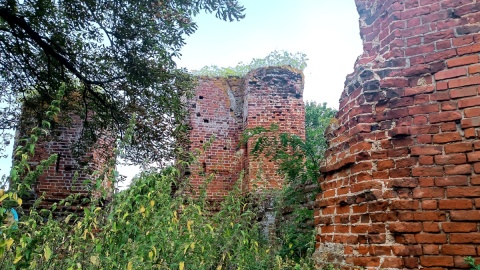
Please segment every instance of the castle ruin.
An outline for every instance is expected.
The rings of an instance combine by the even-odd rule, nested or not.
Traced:
[[[478,139],[480,127],[480,98],[479,94],[480,74],[480,2],[473,0],[355,0],[360,17],[360,31],[365,52],[356,60],[354,73],[348,76],[341,98],[337,122],[328,133],[329,148],[322,171],[324,175],[320,181],[323,192],[317,195],[315,217],[317,240],[315,257],[321,265],[331,264],[346,269],[457,269],[469,268],[464,260],[466,256],[480,257],[480,143]]]

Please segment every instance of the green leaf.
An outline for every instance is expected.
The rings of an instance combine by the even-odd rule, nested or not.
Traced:
[[[48,245],[46,247],[45,245],[44,252],[44,256],[46,261],[48,261],[50,259],[52,254],[52,250],[50,249]]]
[[[100,264],[99,257],[97,256],[90,256],[90,261],[93,265],[98,266]]]

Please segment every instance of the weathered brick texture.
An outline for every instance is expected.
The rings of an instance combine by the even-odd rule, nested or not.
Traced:
[[[480,97],[479,93],[480,75],[480,3],[474,0],[455,1],[451,0],[355,0],[360,17],[360,31],[365,52],[356,60],[354,73],[348,76],[336,119],[327,133],[329,144],[321,184],[324,192],[317,195],[315,217],[317,233],[316,257],[319,263],[331,262],[346,269],[364,267],[371,269],[454,269],[468,268],[463,259],[467,256],[480,257],[480,143],[478,139],[480,128]]]
[[[206,184],[208,200],[219,201],[230,191],[244,171],[243,190],[276,189],[282,187],[283,177],[276,173],[277,168],[275,163],[265,158],[257,159],[249,154],[255,138],[250,139],[245,146],[240,144],[240,136],[247,129],[257,127],[269,128],[273,124],[278,125],[278,132],[292,133],[304,138],[305,134],[303,92],[303,75],[301,71],[286,67],[268,67],[252,71],[243,78],[199,78],[199,83],[195,90],[195,97],[187,102],[190,109],[190,149],[198,152],[198,162],[190,167],[192,185],[195,192]],[[79,116],[73,114],[66,118],[68,123],[56,123],[51,135],[36,144],[35,155],[30,163],[33,169],[39,161],[47,159],[52,154],[58,154],[58,160],[43,173],[33,187],[33,194],[37,196],[44,195],[44,205],[48,206],[73,194],[90,197],[90,187],[99,175],[91,175],[95,171],[104,171],[108,160],[113,158],[113,142],[106,136],[102,136],[98,143],[81,157],[74,156],[72,150],[83,129],[83,123]],[[28,112],[24,112],[24,117],[17,134],[17,143],[28,135],[35,122],[30,119]],[[109,181],[103,181],[104,185],[109,188]]]
[[[28,208],[37,197],[44,196],[41,205],[44,207],[48,207],[55,203],[57,203],[71,195],[80,195],[79,199],[70,207],[64,207],[60,206],[56,209],[63,209],[72,210],[81,203],[81,198],[87,198],[91,199],[93,187],[98,178],[107,192],[111,191],[111,183],[105,176],[109,174],[107,165],[109,159],[113,158],[113,146],[112,139],[105,136],[101,136],[96,144],[80,156],[74,154],[74,149],[77,142],[83,129],[83,120],[75,114],[70,114],[66,117],[62,116],[55,119],[59,120],[51,122],[53,128],[48,136],[39,139],[35,147],[35,155],[30,159],[29,164],[33,170],[39,162],[48,159],[52,154],[57,154],[57,159],[55,163],[47,168],[43,174],[39,176],[37,180],[32,187],[32,197],[26,198],[25,205]],[[23,112],[23,116],[17,134],[16,144],[21,144],[21,139],[29,137],[30,129],[37,124],[33,119],[28,118],[28,110]]]
[[[300,71],[285,67],[267,67],[252,71],[243,78],[230,77],[226,78],[199,78],[199,83],[195,90],[195,97],[189,101],[190,115],[190,147],[192,151],[199,150],[198,163],[191,166],[191,186],[197,191],[202,186],[209,175],[213,175],[212,179],[207,184],[207,195],[210,200],[216,201],[221,200],[231,189],[244,171],[243,187],[245,190],[270,189],[280,189],[284,179],[276,173],[276,167],[275,163],[265,158],[256,159],[250,153],[255,138],[250,139],[246,145],[240,145],[240,136],[247,129],[258,127],[270,128],[271,124],[278,125],[278,132],[288,132],[304,137],[305,133],[304,126],[303,75]],[[212,143],[203,151],[201,146],[210,141]]]

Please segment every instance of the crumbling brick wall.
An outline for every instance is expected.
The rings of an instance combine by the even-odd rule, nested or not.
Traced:
[[[284,178],[276,173],[277,168],[274,162],[264,158],[259,160],[250,154],[255,137],[251,139],[244,145],[240,145],[240,137],[245,130],[257,127],[269,128],[273,124],[278,125],[278,133],[285,132],[295,134],[304,138],[305,134],[304,126],[303,77],[301,71],[286,67],[267,67],[252,71],[243,78],[232,77],[226,78],[199,78],[199,83],[195,90],[195,97],[189,101],[190,115],[190,151],[199,150],[198,162],[190,167],[191,176],[190,182],[194,190],[198,190],[205,182],[206,177],[212,175],[212,179],[207,185],[207,195],[210,200],[217,201],[222,199],[232,188],[240,176],[242,171],[244,172],[243,186],[244,190],[266,189],[280,189]],[[209,142],[204,151],[203,145]]]
[[[224,197],[239,177],[244,157],[240,149],[239,136],[243,128],[242,114],[243,108],[243,93],[242,80],[238,78],[200,78],[195,91],[195,97],[189,101],[190,109],[190,151],[199,150],[197,163],[190,167],[191,177],[190,184],[197,190],[205,184],[205,180],[212,172],[216,176],[208,182],[207,196],[213,200],[217,200]]]
[[[480,124],[480,59],[480,3],[474,0],[355,0],[360,17],[360,31],[365,52],[356,60],[354,73],[348,76],[340,101],[339,112],[328,133],[329,143],[321,184],[324,192],[317,196],[315,216],[317,239],[315,257],[319,265],[333,263],[346,269],[365,267],[369,269],[439,269],[468,268],[463,259],[467,256],[480,257],[480,143],[478,139]]]
[[[245,129],[262,126],[268,128],[273,124],[277,124],[279,133],[286,132],[305,137],[304,125],[303,76],[301,71],[287,67],[268,67],[252,71],[243,78],[199,78],[199,82],[195,90],[195,97],[188,101],[190,113],[190,150],[198,153],[198,162],[190,167],[191,179],[190,184],[196,192],[205,184],[208,200],[219,201],[232,189],[243,171],[245,175],[242,187],[245,191],[258,188],[279,189],[283,182],[283,177],[277,174],[275,163],[264,158],[259,160],[249,154],[255,138],[250,139],[246,145],[240,145],[240,138]],[[32,187],[34,196],[45,195],[44,205],[48,206],[63,199],[72,194],[78,194],[89,197],[90,187],[96,179],[91,172],[105,170],[109,159],[113,158],[113,144],[106,135],[81,157],[75,156],[72,148],[79,138],[83,128],[83,120],[74,114],[67,116],[68,123],[53,123],[55,127],[50,136],[38,142],[35,149],[35,155],[30,162],[33,168],[41,161],[53,154],[58,154],[57,161],[42,174]],[[37,124],[30,117],[28,112],[24,112],[24,118],[17,133],[17,143],[23,138],[27,137],[31,128]],[[265,184],[260,187],[253,185],[252,178],[260,178]],[[108,187],[109,181],[102,181]]]
[[[72,195],[80,195],[71,207],[64,207],[60,205],[56,209],[74,210],[76,206],[80,205],[83,198],[91,199],[91,196],[99,195],[92,193],[97,180],[100,180],[102,185],[107,193],[112,192],[111,183],[107,176],[110,175],[112,167],[108,165],[113,157],[113,144],[112,139],[107,136],[100,136],[94,146],[85,150],[76,155],[74,148],[80,137],[83,129],[83,120],[77,115],[71,113],[67,115],[61,115],[50,122],[52,129],[49,134],[39,139],[35,146],[35,155],[29,159],[29,165],[33,171],[41,161],[47,160],[51,155],[56,154],[57,158],[54,163],[45,170],[31,186],[32,192],[24,198],[24,207],[30,207],[37,198],[43,197],[41,204],[42,207],[49,207]],[[28,138],[33,127],[38,125],[37,120],[31,117],[28,109],[24,108],[19,127],[16,136],[16,145],[22,145],[22,139]]]

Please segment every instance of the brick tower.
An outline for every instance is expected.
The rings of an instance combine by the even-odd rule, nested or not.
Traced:
[[[321,181],[323,192],[317,196],[315,218],[318,233],[315,257],[320,265],[330,263],[348,269],[364,267],[368,269],[451,269],[468,268],[464,261],[465,256],[480,257],[480,143],[478,139],[480,124],[480,97],[479,93],[480,75],[480,2],[472,0],[459,1],[445,0],[355,0],[360,17],[360,31],[365,52],[357,59],[354,73],[349,75],[341,97],[338,115],[329,132],[329,147]]]
[[[232,77],[226,78],[199,78],[199,83],[195,91],[195,97],[189,101],[191,130],[190,134],[191,150],[200,150],[205,143],[212,142],[204,151],[200,151],[197,164],[191,167],[191,183],[194,189],[201,187],[205,182],[206,176],[213,174],[213,179],[207,184],[207,191],[208,199],[214,201],[221,200],[231,189],[244,171],[243,189],[247,190],[264,189],[277,189],[282,186],[283,178],[276,173],[276,166],[273,162],[266,159],[259,161],[249,154],[254,139],[250,139],[247,145],[240,145],[240,136],[247,129],[258,127],[264,127],[269,128],[273,123],[279,127],[278,132],[285,132],[304,137],[305,133],[304,127],[303,78],[301,71],[286,67],[268,67],[251,71],[243,78]]]

